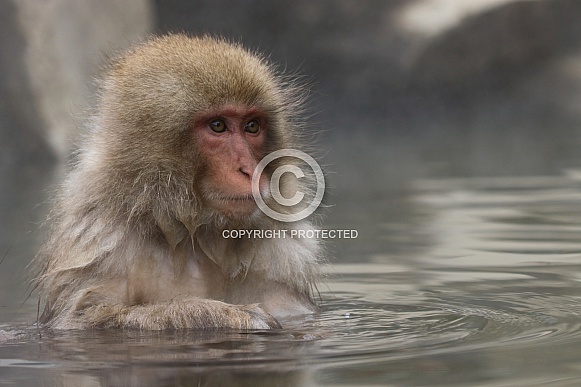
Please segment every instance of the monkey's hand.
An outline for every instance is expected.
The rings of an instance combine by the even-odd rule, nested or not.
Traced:
[[[195,298],[187,298],[183,299],[175,299],[163,304],[121,305],[94,305],[77,312],[77,317],[83,320],[80,326],[87,326],[109,328],[115,327],[120,328],[133,328],[149,330],[178,329],[202,329],[219,328],[242,329],[280,329],[281,326],[276,319],[266,312],[256,304],[244,305],[233,305],[218,301]]]
[[[251,305],[235,306],[233,307],[240,308],[241,312],[246,312],[250,317],[250,323],[257,326],[254,328],[246,328],[249,329],[281,329],[282,327],[278,321],[272,316],[266,312],[256,304],[249,304]]]

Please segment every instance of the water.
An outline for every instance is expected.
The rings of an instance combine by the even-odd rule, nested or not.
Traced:
[[[356,197],[337,196],[325,227],[358,229],[359,239],[329,241],[333,265],[320,291],[322,312],[316,318],[284,322],[285,330],[272,332],[152,332],[118,331],[38,332],[31,326],[36,310],[35,298],[22,304],[8,301],[15,282],[5,282],[14,275],[0,274],[0,344],[0,385],[37,386],[88,386],[239,385],[243,386],[304,385],[381,385],[578,386],[581,382],[581,184],[575,172],[552,177],[445,179],[415,182],[404,194],[367,193]],[[20,262],[14,255],[26,251],[17,241],[0,268]]]

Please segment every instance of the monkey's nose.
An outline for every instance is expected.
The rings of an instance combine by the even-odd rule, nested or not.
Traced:
[[[250,171],[250,169],[245,167],[240,167],[239,170],[239,172],[246,176],[247,178],[252,179],[253,171]]]
[[[238,171],[242,174],[248,179],[252,179],[255,170],[257,166],[257,162],[254,160],[246,158],[244,158],[239,161],[239,166]]]

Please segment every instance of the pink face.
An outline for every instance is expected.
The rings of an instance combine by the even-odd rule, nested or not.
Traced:
[[[225,214],[247,214],[252,212],[256,207],[252,194],[252,177],[257,164],[264,155],[264,149],[268,124],[265,114],[259,109],[242,105],[227,105],[207,112],[198,117],[194,125],[194,137],[200,153],[205,162],[206,172],[202,182],[204,198],[211,207]],[[266,182],[261,179],[260,186],[264,186]]]

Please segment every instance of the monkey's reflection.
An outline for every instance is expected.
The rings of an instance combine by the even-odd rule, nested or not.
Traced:
[[[92,331],[77,331],[45,332],[41,338],[42,353],[45,361],[57,364],[53,380],[54,385],[73,386],[168,386],[172,385],[195,386],[257,386],[302,385],[309,384],[310,374],[304,358],[317,349],[316,340],[310,340],[314,335],[297,332],[280,332],[258,331],[250,333],[219,331],[194,331],[190,330],[157,332],[144,331],[96,330]]]

